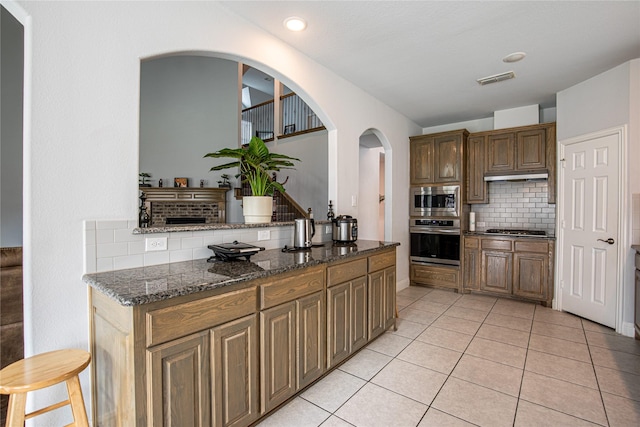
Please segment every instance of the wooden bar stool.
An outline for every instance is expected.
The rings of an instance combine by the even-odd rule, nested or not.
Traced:
[[[87,367],[91,359],[90,353],[77,349],[65,349],[45,353],[17,361],[0,370],[0,394],[9,394],[9,400],[6,427],[23,427],[25,420],[67,405],[71,406],[74,422],[70,426],[88,427],[88,421],[78,375]],[[37,390],[60,383],[65,380],[69,398],[65,401],[60,402],[25,415],[27,392]]]

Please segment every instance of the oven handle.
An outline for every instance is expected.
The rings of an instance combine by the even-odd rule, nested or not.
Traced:
[[[412,226],[410,229],[410,233],[433,234],[460,234],[460,228],[451,229],[429,228],[420,227]]]

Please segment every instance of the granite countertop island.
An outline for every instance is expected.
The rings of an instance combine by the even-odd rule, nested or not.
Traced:
[[[400,243],[359,240],[354,244],[342,246],[334,245],[329,242],[306,251],[292,252],[284,252],[280,249],[272,249],[259,252],[251,257],[249,261],[244,260],[208,262],[204,259],[97,273],[83,275],[83,281],[124,306],[135,306],[169,299],[175,297],[211,290],[269,276],[351,257],[359,256],[398,246]]]

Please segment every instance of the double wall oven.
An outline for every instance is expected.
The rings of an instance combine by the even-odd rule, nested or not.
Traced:
[[[439,264],[460,266],[460,243],[461,239],[460,218],[461,199],[459,186],[440,186],[438,187],[412,187],[410,195],[410,262],[416,264]]]

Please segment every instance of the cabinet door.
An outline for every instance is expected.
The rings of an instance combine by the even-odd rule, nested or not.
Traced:
[[[350,313],[351,309],[350,282],[327,288],[327,363],[329,368],[334,366],[346,358],[351,353],[350,323],[351,321]]]
[[[435,152],[434,163],[434,182],[459,182],[461,178],[460,166],[461,148],[462,137],[460,133],[456,135],[447,135],[434,138],[434,148]]]
[[[293,301],[260,312],[261,338],[260,346],[261,384],[261,412],[266,413],[279,405],[295,393],[296,389],[296,330],[295,326],[296,318],[295,314],[297,302]]]
[[[515,146],[515,136],[513,132],[508,133],[496,134],[488,135],[486,145],[486,172],[511,172],[515,171],[515,154],[514,150]]]
[[[369,306],[368,310],[369,314],[368,323],[368,335],[369,341],[384,332],[384,293],[385,289],[384,284],[384,270],[369,273],[368,294],[369,295],[368,302]]]
[[[432,138],[422,138],[424,139],[412,140],[410,143],[410,184],[415,185],[430,183],[434,182],[434,142]]]
[[[545,300],[547,296],[547,290],[549,285],[548,280],[549,258],[546,254],[520,253],[516,252],[513,259],[514,267],[513,295],[542,300]]]
[[[210,416],[209,395],[210,391],[209,380],[208,333],[203,332],[165,343],[147,350],[147,389],[148,397],[147,401],[148,425],[173,427],[194,426],[210,426]]]
[[[365,345],[368,341],[368,332],[367,327],[368,323],[367,302],[368,295],[367,294],[367,278],[364,276],[350,281],[351,307],[350,311],[351,323],[351,347],[350,352],[353,352]]]
[[[482,250],[482,271],[480,288],[485,291],[507,294],[511,294],[512,286],[512,263],[513,254],[509,252],[496,252]]]
[[[391,326],[395,324],[396,300],[396,271],[395,266],[384,269],[384,284],[385,288],[384,297],[384,329],[387,330]]]
[[[326,323],[325,318],[326,314],[324,300],[324,292],[321,291],[296,301],[298,319],[297,323],[298,327],[298,347],[297,370],[298,376],[297,389],[303,388],[318,378],[324,373],[325,361]]]
[[[517,142],[516,151],[517,155],[516,160],[516,170],[522,171],[531,170],[546,169],[546,129],[537,129],[527,131],[517,132],[516,138]]]
[[[213,376],[213,403],[212,413],[215,426],[242,426],[251,424],[259,415],[258,400],[259,396],[257,388],[258,378],[257,315],[254,314],[219,326],[211,330],[211,365],[214,371]]]
[[[640,280],[640,270],[636,269],[635,272],[635,335],[636,339],[640,339]],[[636,253],[636,260],[638,256]]]
[[[466,248],[465,246],[464,253],[463,278],[463,285],[464,289],[473,290],[480,290],[480,279],[479,275],[480,269],[480,259],[479,261],[480,254],[478,248]]]
[[[487,185],[484,180],[485,160],[485,136],[469,137],[467,145],[467,177],[468,181],[467,192],[467,203],[488,203],[487,192]]]

